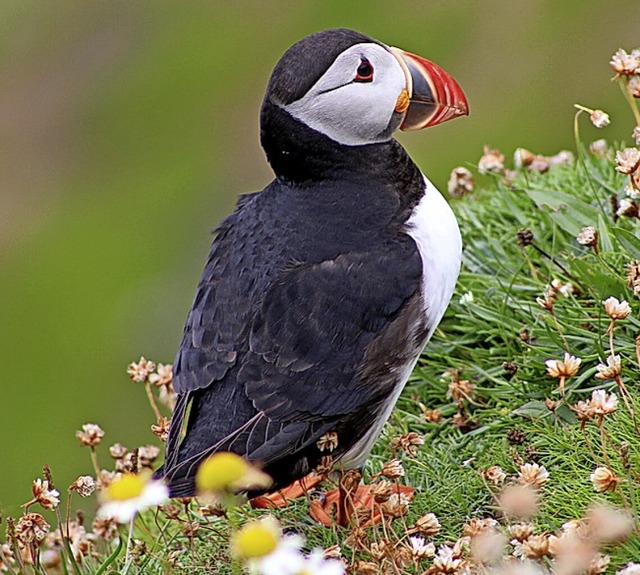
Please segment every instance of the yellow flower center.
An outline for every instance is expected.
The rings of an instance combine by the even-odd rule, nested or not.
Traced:
[[[220,452],[211,456],[202,463],[198,469],[196,476],[196,486],[198,491],[203,492],[218,491],[227,490],[231,488],[243,478],[249,469],[249,465],[239,456],[233,453]]]
[[[128,473],[124,473],[120,478],[113,481],[106,489],[106,498],[109,500],[129,500],[140,496],[144,491],[146,483],[145,479],[141,476]]]
[[[255,522],[245,526],[236,534],[234,547],[236,555],[241,558],[256,558],[265,556],[271,553],[277,546],[279,537],[279,533],[274,530],[272,526],[267,525],[263,522]]]

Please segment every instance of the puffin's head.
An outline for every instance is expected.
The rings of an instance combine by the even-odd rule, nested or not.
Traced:
[[[263,105],[263,111],[273,105],[285,111],[300,122],[341,144],[352,146],[383,142],[390,139],[395,129],[414,130],[425,128],[468,113],[468,104],[460,87],[454,79],[440,67],[425,59],[397,48],[392,48],[355,31],[344,29],[331,29],[308,36],[291,47],[278,62],[272,74]]]

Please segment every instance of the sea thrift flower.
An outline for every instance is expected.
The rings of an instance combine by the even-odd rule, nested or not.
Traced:
[[[94,424],[84,424],[81,431],[76,431],[76,438],[85,446],[94,447],[101,443],[101,441],[104,436],[104,432],[98,425]]]
[[[389,479],[396,479],[405,475],[405,472],[402,464],[399,459],[393,459],[384,464],[380,474]]]
[[[165,484],[161,481],[152,480],[145,474],[136,475],[124,472],[120,478],[114,480],[101,494],[102,503],[98,511],[98,516],[113,518],[120,523],[129,523],[138,512],[163,503],[168,499],[168,490]]]
[[[159,363],[157,366],[156,373],[149,373],[148,378],[149,382],[155,386],[159,387],[172,385],[173,375],[172,364],[165,364]],[[153,362],[147,362],[148,364],[153,365]],[[132,366],[138,364],[130,364],[130,368]],[[149,366],[147,364],[147,372]],[[142,361],[145,358],[141,358]]]
[[[73,482],[69,488],[71,491],[75,491],[82,497],[87,497],[91,495],[95,490],[97,486],[95,479],[91,476],[85,475],[87,476],[80,476]]]
[[[605,390],[601,389],[592,391],[592,396],[590,402],[590,404],[594,414],[600,415],[604,415],[612,413],[616,411],[618,406],[618,400],[615,393],[607,394]]]
[[[592,226],[588,226],[581,229],[576,239],[579,244],[590,247],[596,249],[598,242],[598,234],[596,229]]]
[[[138,448],[138,460],[141,467],[151,468],[156,460],[160,453],[160,449],[154,445],[146,445]]]
[[[520,466],[518,482],[523,485],[529,485],[535,487],[542,487],[548,480],[549,474],[545,467],[535,463],[526,463]]]
[[[489,148],[488,146],[484,146],[484,152],[478,164],[478,169],[481,174],[494,173],[499,173],[504,171],[504,155],[498,150]]]
[[[629,287],[633,288],[634,295],[640,298],[640,262],[637,261],[632,263],[627,264],[627,279]]]
[[[409,538],[411,549],[412,554],[415,558],[420,559],[433,556],[435,553],[435,546],[432,542],[426,543],[424,538],[417,536],[410,536]]]
[[[434,513],[427,513],[419,518],[415,523],[415,529],[423,535],[428,536],[432,536],[437,534],[440,530],[441,526],[437,518]]]
[[[634,218],[639,216],[640,212],[640,207],[637,202],[629,198],[624,198],[619,202],[619,206],[615,213],[619,217],[623,217]]]
[[[632,132],[632,138],[634,139],[637,146],[640,146],[640,126],[635,126]],[[640,77],[639,77],[636,82],[638,86],[638,96],[634,96],[640,99]]]
[[[640,150],[636,148],[631,148],[629,147],[617,152],[615,157],[617,165],[615,169],[619,172],[625,174],[632,174],[638,167],[640,163]]]
[[[417,454],[418,448],[424,444],[424,437],[414,432],[407,432],[392,442],[392,449],[396,450],[401,450],[413,457]]]
[[[534,534],[534,526],[529,523],[520,523],[511,525],[508,528],[509,534],[513,537],[515,542],[521,542],[525,540],[529,537]]]
[[[34,542],[40,542],[46,537],[50,530],[50,526],[45,520],[43,516],[37,513],[27,513],[19,518],[15,525],[15,533],[18,540],[22,545],[27,546]]]
[[[450,546],[446,545],[441,545],[438,549],[437,553],[433,560],[432,565],[431,572],[436,573],[457,573],[459,569],[463,566],[463,560],[454,553],[454,549]]]
[[[448,191],[451,196],[456,197],[460,197],[473,191],[475,185],[473,175],[467,168],[461,167],[457,167],[452,170],[448,184]]]
[[[295,575],[343,575],[346,571],[345,567],[341,561],[332,558],[328,558],[321,550],[314,550],[307,556],[303,558],[302,565],[299,570],[295,572]],[[262,571],[266,574],[268,572]]]
[[[158,421],[158,423],[151,426],[152,432],[162,440],[160,441],[166,442],[168,437],[170,426],[170,420],[162,416]]]
[[[57,507],[60,501],[59,496],[60,494],[58,490],[50,489],[48,480],[43,480],[39,479],[34,480],[32,486],[32,491],[34,499],[29,504],[37,502],[45,509],[53,509]]]
[[[597,467],[594,472],[590,474],[590,478],[595,490],[600,493],[608,491],[613,491],[621,481],[621,478],[616,475],[612,470],[606,467]]]
[[[267,488],[273,483],[269,475],[261,471],[255,466],[251,464],[237,454],[228,452],[219,452],[210,456],[200,465],[196,474],[196,488],[199,494],[207,494],[242,490],[252,488]]]
[[[555,378],[570,377],[577,373],[582,360],[565,352],[563,361],[550,359],[545,362],[548,375]]]
[[[624,75],[627,76],[631,76],[635,74],[640,74],[640,50],[633,50],[630,55],[623,49],[618,49],[612,57],[610,64],[616,73],[616,76]]]
[[[610,355],[607,359],[606,365],[601,363],[596,366],[597,373],[595,374],[595,378],[603,380],[610,379],[615,379],[621,372],[621,360],[619,355]]]
[[[605,311],[610,318],[614,320],[619,319],[624,319],[631,313],[631,309],[627,301],[620,301],[614,297],[610,297],[603,301]]]
[[[471,555],[476,562],[484,564],[498,562],[502,558],[504,549],[507,543],[507,538],[501,533],[495,529],[487,529],[478,533],[472,537],[469,544]]]
[[[140,360],[137,363],[133,362],[127,367],[127,372],[131,379],[136,382],[145,382],[154,371],[156,367],[155,363],[141,356]]]
[[[463,525],[463,532],[465,536],[473,537],[484,531],[492,529],[497,526],[497,520],[490,518],[480,518],[474,517],[468,522]]]
[[[606,139],[598,139],[591,143],[589,147],[589,151],[593,154],[602,157],[606,157],[608,150],[608,145]]]
[[[610,124],[610,120],[609,115],[600,109],[597,109],[590,113],[590,120],[593,125],[597,128],[602,128],[607,126]]]
[[[94,534],[107,542],[113,540],[118,533],[118,524],[113,518],[105,517],[101,517],[97,516],[92,523],[92,529]]]
[[[410,501],[408,497],[402,493],[393,493],[386,502],[383,503],[380,507],[381,511],[386,515],[396,518],[404,516],[408,513]]]
[[[545,535],[532,535],[517,545],[514,551],[514,555],[531,559],[539,560],[546,556],[549,552],[549,538]]]
[[[503,483],[506,478],[506,474],[502,468],[494,465],[485,470],[484,473],[485,478],[491,483],[495,485],[499,485]]]

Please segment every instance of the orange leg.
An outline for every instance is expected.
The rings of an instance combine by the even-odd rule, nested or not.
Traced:
[[[306,494],[323,480],[324,476],[313,472],[303,478],[294,482],[288,486],[275,492],[253,498],[250,501],[250,505],[254,508],[260,509],[275,508],[282,508],[286,506],[289,500],[295,499]]]

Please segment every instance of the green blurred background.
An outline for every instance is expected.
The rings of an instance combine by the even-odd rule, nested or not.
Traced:
[[[97,422],[107,431],[106,444],[120,441],[131,447],[154,440],[148,429],[153,420],[142,389],[126,377],[126,365],[141,355],[171,363],[211,240],[210,231],[233,206],[236,195],[263,187],[271,177],[258,142],[258,110],[270,70],[284,50],[301,37],[327,27],[348,26],[438,62],[460,82],[470,102],[471,117],[400,137],[415,159],[442,190],[452,167],[479,159],[483,143],[499,147],[510,156],[518,145],[546,154],[573,147],[572,123],[574,102],[607,110],[613,125],[600,132],[584,124],[583,139],[629,140],[631,116],[616,86],[610,83],[609,57],[618,48],[640,46],[640,2],[636,0],[569,0],[295,1],[46,1],[4,0],[0,5],[0,364],[0,507],[12,514],[30,497],[30,484],[46,461],[62,486],[90,470],[88,454],[81,450],[73,432],[86,422]],[[106,462],[106,445],[99,456]]]

